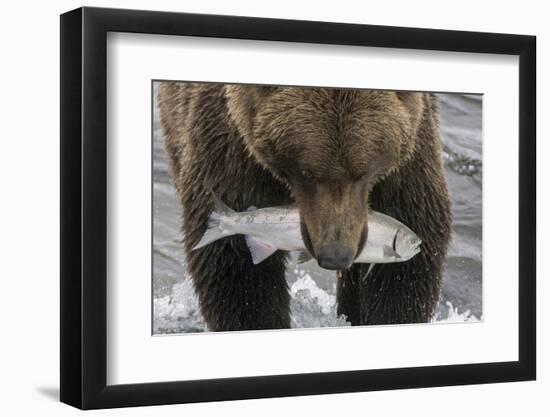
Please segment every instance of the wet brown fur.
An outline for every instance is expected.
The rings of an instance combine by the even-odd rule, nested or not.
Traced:
[[[285,277],[286,254],[279,252],[258,265],[253,265],[243,238],[239,236],[222,239],[196,251],[190,250],[203,234],[213,205],[209,190],[215,191],[231,207],[240,211],[250,206],[263,207],[287,204],[294,201],[300,208],[304,238],[313,255],[324,244],[334,241],[359,252],[366,238],[367,204],[407,224],[423,241],[422,252],[407,263],[377,265],[365,281],[361,280],[368,265],[355,264],[338,282],[338,312],[346,315],[353,324],[401,323],[424,322],[430,319],[438,300],[444,259],[450,235],[451,218],[446,183],[442,166],[435,99],[429,94],[319,88],[281,88],[163,82],[158,93],[162,124],[174,182],[182,207],[184,243],[189,269],[205,320],[211,330],[231,330],[285,328],[290,326],[288,289]]]

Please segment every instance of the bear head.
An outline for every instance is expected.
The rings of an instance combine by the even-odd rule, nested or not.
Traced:
[[[369,191],[378,181],[411,158],[416,144],[418,130],[424,111],[422,93],[338,89],[328,88],[274,87],[239,85],[226,85],[225,92],[229,114],[236,126],[250,154],[288,188],[300,211],[302,237],[310,254],[317,259],[320,266],[327,269],[346,270],[362,250],[367,239],[368,205]]]

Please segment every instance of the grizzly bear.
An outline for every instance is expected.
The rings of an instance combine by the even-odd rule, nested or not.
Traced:
[[[190,272],[205,322],[211,331],[290,328],[290,302],[285,273],[288,254],[281,251],[254,266],[243,236],[224,238],[198,250],[191,250],[205,232],[213,206],[211,190],[235,210],[243,211],[251,206],[262,207],[295,204],[299,208],[302,236],[308,250],[322,268],[341,271],[337,280],[338,314],[344,314],[352,325],[386,324],[427,322],[432,318],[440,293],[443,265],[451,232],[451,214],[438,128],[438,113],[435,96],[427,93],[318,88],[163,82],[159,84],[158,97],[162,126],[174,184],[182,207],[184,247]],[[367,241],[368,207],[393,217],[409,226],[422,240],[422,252],[408,262],[376,265],[365,279],[368,264],[351,264]]]

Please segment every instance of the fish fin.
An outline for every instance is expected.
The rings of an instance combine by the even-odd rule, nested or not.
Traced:
[[[230,216],[236,214],[236,211],[232,209],[224,203],[218,195],[212,191],[211,190],[211,194],[214,204],[214,210],[212,214],[217,213],[218,216],[224,216],[222,215]]]
[[[312,259],[313,257],[306,251],[299,251],[298,254],[298,261],[297,259],[298,264],[301,264],[306,262]]]
[[[253,206],[249,206],[246,210],[247,211],[252,211],[257,210],[257,207],[252,205]]]
[[[250,235],[245,236],[246,243],[250,251],[253,263],[255,264],[259,264],[273,254],[277,249],[269,244]]]
[[[365,281],[368,276],[369,275],[376,264],[375,263],[371,263],[369,266],[369,267],[365,275],[363,276],[362,281]]]
[[[213,192],[211,193],[214,203],[214,208],[209,217],[207,229],[199,241],[191,250],[195,250],[203,247],[217,240],[230,235],[229,233],[221,228],[222,217],[234,215],[236,212],[229,207]]]

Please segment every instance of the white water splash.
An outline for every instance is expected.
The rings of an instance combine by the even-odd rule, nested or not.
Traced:
[[[291,328],[310,328],[350,326],[345,317],[337,315],[336,297],[318,286],[308,273],[301,270],[294,271],[300,277],[290,286],[291,304]],[[191,333],[208,331],[199,309],[198,302],[191,281],[186,278],[183,282],[175,284],[172,288],[171,294],[155,298],[153,307],[154,311],[154,334]],[[447,312],[446,316],[440,313],[432,319],[432,323],[478,322],[480,319],[471,314],[469,310],[460,313],[450,302],[446,302]]]
[[[294,271],[299,277],[290,288],[291,300],[291,326],[294,328],[308,328],[331,327],[349,326],[351,324],[345,320],[345,316],[337,316],[336,297],[319,288],[310,275],[301,270]]]
[[[183,282],[179,283],[173,285],[171,294],[155,298],[153,306],[154,321],[153,334],[179,333],[202,332],[207,330],[200,312],[197,298],[190,280],[186,278]]]
[[[447,323],[472,322],[477,322],[482,321],[471,313],[469,309],[461,313],[458,312],[458,308],[455,308],[451,302],[447,301],[445,304],[447,308],[447,317],[443,318],[442,319],[441,314],[436,315],[432,320],[432,323],[438,322]]]

